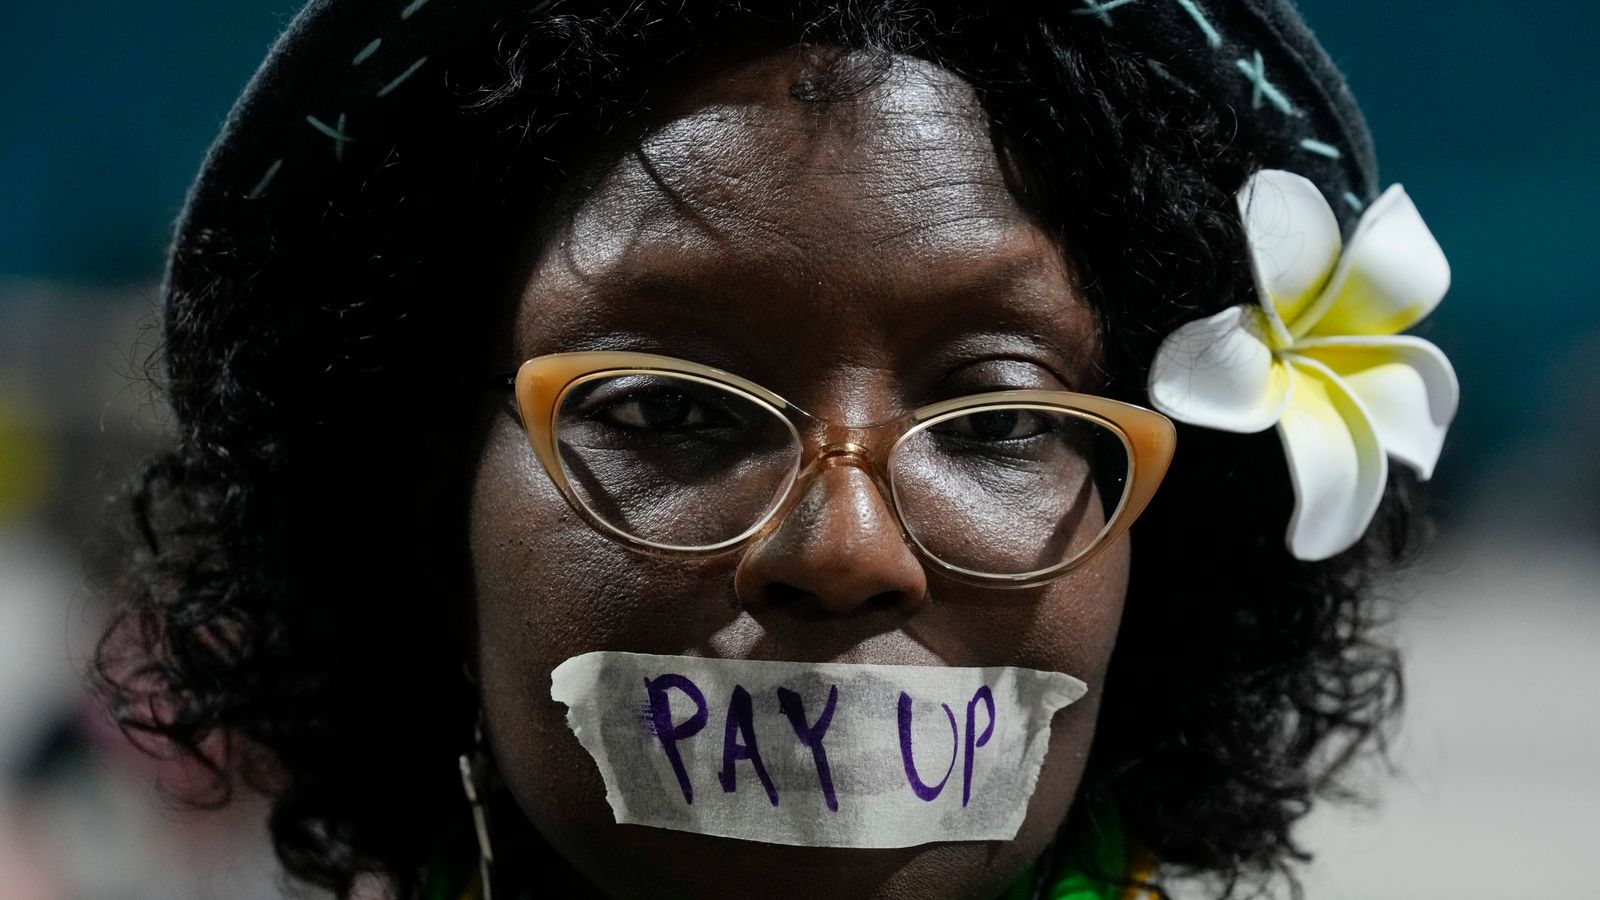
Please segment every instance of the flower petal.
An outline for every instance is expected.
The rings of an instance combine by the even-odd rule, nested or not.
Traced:
[[[1294,383],[1291,400],[1278,424],[1296,496],[1296,505],[1289,524],[1287,541],[1290,552],[1299,559],[1314,561],[1329,558],[1355,544],[1363,535],[1380,502],[1388,476],[1384,451],[1361,403],[1333,373],[1317,360],[1290,356],[1289,361]]]
[[[1237,197],[1251,251],[1256,281],[1262,300],[1293,333],[1293,326],[1319,295],[1335,269],[1341,246],[1340,229],[1335,215],[1318,188],[1303,176],[1282,170],[1266,169],[1255,172]]]
[[[1263,431],[1277,421],[1289,399],[1290,379],[1286,365],[1275,357],[1261,336],[1261,311],[1254,306],[1235,306],[1209,317],[1184,324],[1167,337],[1158,350],[1151,367],[1149,387],[1150,400],[1157,409],[1179,421],[1225,431],[1246,433]]]
[[[1410,327],[1434,309],[1450,287],[1450,268],[1441,248],[1401,186],[1393,185],[1364,213],[1321,299],[1289,328],[1296,339],[1304,335],[1393,335]]]
[[[1429,341],[1409,336],[1307,339],[1296,346],[1295,353],[1317,360],[1338,376],[1369,412],[1377,436],[1388,455],[1414,469],[1424,481],[1431,477],[1446,431],[1458,407],[1459,385],[1453,368],[1442,352]]]

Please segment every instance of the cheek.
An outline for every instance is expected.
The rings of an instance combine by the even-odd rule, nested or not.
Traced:
[[[550,672],[565,659],[598,649],[678,653],[716,630],[732,611],[718,596],[714,570],[636,554],[596,533],[567,503],[538,464],[519,425],[508,416],[493,423],[472,487],[469,534],[476,606],[477,667],[489,734],[501,771],[530,816],[543,827],[564,819],[609,824],[611,818],[597,770],[565,724],[565,707],[550,698]]]
[[[583,610],[594,585],[592,575],[583,567],[553,566],[551,550],[581,539],[577,522],[534,460],[521,429],[496,418],[471,490],[470,545],[476,604],[477,667],[489,736],[499,768],[519,797],[528,795],[520,781],[524,773],[555,770],[579,772],[578,748],[558,739],[564,727],[564,710],[547,695],[549,672],[583,640]]]
[[[1081,567],[1045,587],[1045,596],[1029,610],[1031,618],[1016,631],[1020,652],[1030,666],[1068,672],[1090,683],[1091,696],[1097,694],[1116,641],[1128,588],[1132,541],[1125,535]]]
[[[477,608],[478,648],[484,677],[503,680],[513,676],[512,670],[560,662],[564,648],[582,641],[586,623],[605,618],[603,597],[593,564],[598,547],[589,547],[581,524],[538,466],[519,427],[498,421],[486,443],[485,455],[472,486],[470,543]]]
[[[971,615],[962,625],[964,635],[983,644],[987,654],[982,664],[1003,664],[1072,674],[1087,683],[1087,695],[1054,716],[1047,755],[1026,819],[1014,844],[1039,850],[1046,846],[1067,814],[1079,787],[1093,742],[1106,675],[1117,638],[1126,596],[1131,555],[1130,540],[1126,535],[1082,567],[1043,588],[1043,594],[1026,602],[998,606],[985,615]]]
[[[929,605],[905,626],[950,665],[1005,665],[1068,673],[1088,683],[1090,700],[1098,696],[1117,639],[1128,585],[1131,553],[1130,538],[1125,535],[1066,576],[1038,588],[1017,591],[994,589],[980,591],[942,578],[930,586]],[[1062,711],[1064,716],[1084,705],[1082,701]]]
[[[715,566],[640,555],[601,535],[573,510],[538,464],[520,427],[512,420],[494,425],[472,488],[470,541],[478,621],[479,654],[485,676],[542,670],[542,675],[568,657],[600,648],[653,652],[682,652],[677,637],[698,634],[709,614],[730,606],[714,579]],[[547,677],[537,688],[548,690]]]

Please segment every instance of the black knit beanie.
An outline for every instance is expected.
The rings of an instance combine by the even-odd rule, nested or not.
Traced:
[[[355,180],[384,163],[402,129],[427,129],[427,122],[459,109],[460,99],[449,90],[451,76],[463,66],[481,65],[487,35],[504,22],[603,11],[604,0],[312,0],[291,22],[234,106],[188,194],[168,260],[167,295],[182,285],[181,263],[212,234],[274,217],[282,203],[308,202],[294,181]],[[1060,0],[1045,16],[1106,28],[1141,55],[1152,72],[1233,111],[1241,141],[1254,148],[1262,165],[1302,173],[1320,187],[1347,232],[1378,187],[1370,133],[1342,77],[1289,0]],[[986,4],[974,4],[973,13],[981,15]]]

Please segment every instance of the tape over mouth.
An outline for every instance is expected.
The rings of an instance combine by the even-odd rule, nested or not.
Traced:
[[[567,722],[600,771],[615,822],[787,845],[850,848],[902,848],[933,842],[1013,840],[1026,815],[1044,759],[1054,713],[1085,695],[1087,684],[1067,674],[1014,667],[938,667],[759,661],[596,651],[568,659],[552,672],[551,697],[568,707]]]

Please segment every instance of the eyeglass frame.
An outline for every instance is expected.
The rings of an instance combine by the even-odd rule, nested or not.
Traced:
[[[1176,448],[1176,427],[1165,415],[1141,406],[1091,394],[1049,390],[1000,390],[967,395],[928,404],[874,425],[850,426],[822,419],[751,380],[714,367],[671,356],[631,351],[575,351],[546,354],[525,360],[516,372],[496,377],[495,384],[512,390],[518,416],[537,459],[566,502],[597,532],[642,554],[682,558],[709,558],[735,552],[774,530],[805,492],[800,489],[827,468],[853,464],[868,475],[893,514],[902,538],[922,560],[953,580],[978,586],[1019,589],[1043,585],[1081,567],[1124,534],[1147,506],[1165,476]],[[770,504],[766,515],[737,536],[704,548],[659,544],[631,534],[606,521],[579,498],[560,462],[556,421],[563,397],[579,382],[605,374],[666,374],[730,389],[758,402],[786,421],[800,445],[800,453],[777,502]],[[906,523],[888,466],[903,440],[921,428],[990,406],[1031,407],[1065,412],[1106,427],[1121,440],[1129,465],[1122,497],[1097,536],[1078,555],[1046,568],[1018,574],[983,573],[944,561],[922,544]],[[819,447],[806,436],[819,430],[826,437]],[[883,434],[890,434],[885,451],[875,450]]]

